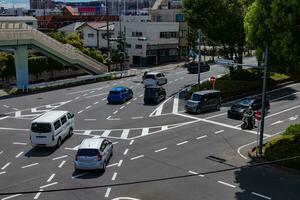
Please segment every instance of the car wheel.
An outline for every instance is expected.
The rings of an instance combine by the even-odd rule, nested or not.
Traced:
[[[103,163],[102,172],[104,172],[106,171],[106,162]]]
[[[73,134],[73,128],[70,128],[68,136],[71,137]]]
[[[57,142],[57,147],[59,148],[60,147],[62,142],[61,143],[61,138],[59,138]]]

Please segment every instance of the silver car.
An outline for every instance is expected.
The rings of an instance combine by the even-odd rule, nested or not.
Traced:
[[[83,140],[79,146],[75,159],[74,164],[75,170],[100,170],[105,171],[106,166],[110,158],[113,154],[113,146],[112,142],[104,138],[88,138]]]

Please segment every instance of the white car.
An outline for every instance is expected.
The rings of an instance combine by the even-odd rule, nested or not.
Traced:
[[[160,86],[166,84],[167,84],[167,79],[163,73],[157,72],[150,72],[146,74],[144,78],[143,82],[145,86]]]

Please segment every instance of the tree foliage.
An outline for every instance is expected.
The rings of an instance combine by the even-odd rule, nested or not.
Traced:
[[[268,44],[269,47],[270,57],[270,64],[281,64],[288,65],[288,70],[293,71],[297,69],[300,71],[299,67],[300,63],[300,7],[299,0],[291,0],[287,1],[277,0],[255,0],[251,5],[248,10],[244,20],[244,24],[247,44],[254,47],[258,50],[257,56],[261,58],[263,51]]]

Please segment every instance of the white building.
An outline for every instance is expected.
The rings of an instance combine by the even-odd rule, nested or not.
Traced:
[[[9,16],[11,17],[5,16],[1,16],[0,19],[0,23],[3,22],[20,23],[26,23],[26,24],[31,26],[36,29],[37,29],[37,19],[33,17],[29,16]]]

